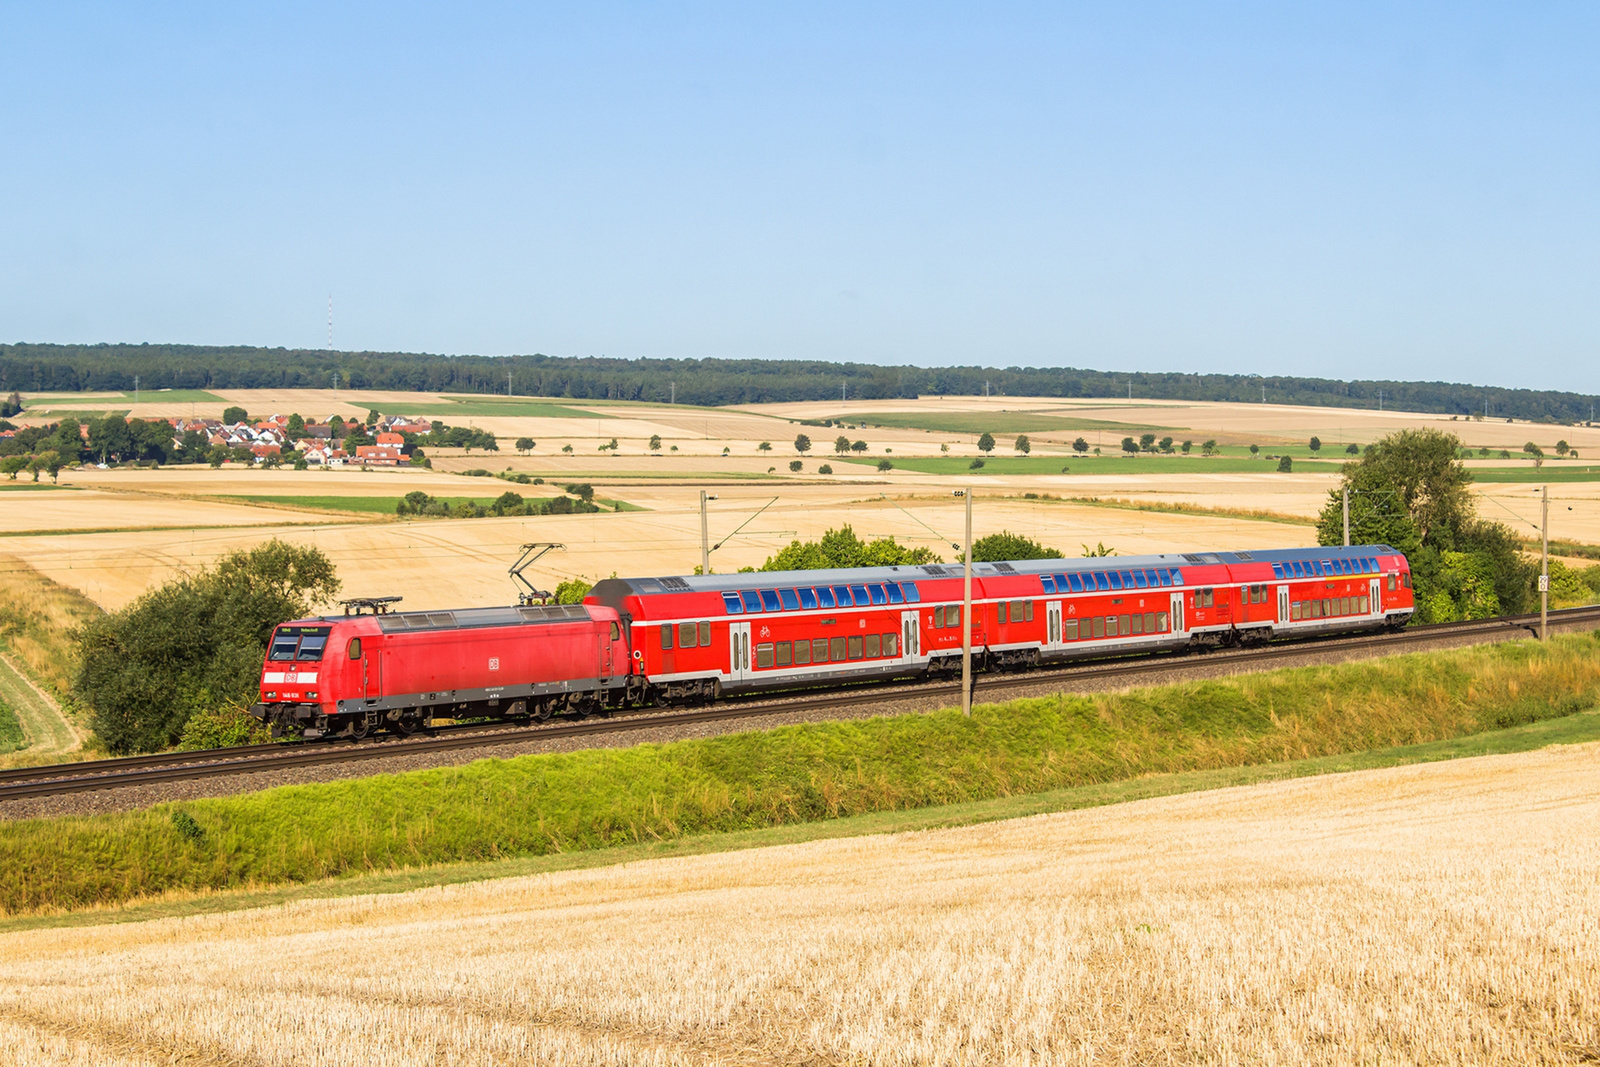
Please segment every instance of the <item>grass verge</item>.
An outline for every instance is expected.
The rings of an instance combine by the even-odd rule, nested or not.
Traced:
[[[0,554],[0,647],[6,648],[21,667],[39,679],[61,699],[68,697],[75,648],[71,633],[89,619],[102,614],[99,607],[76,591],[53,582],[18,557]]]
[[[1240,787],[1266,782],[1473,757],[1530,751],[1553,745],[1600,742],[1600,709],[1447,740],[1266,764],[1142,776],[1138,778],[922,809],[883,812],[753,830],[693,835],[598,850],[443,864],[417,869],[368,873],[268,888],[193,893],[177,892],[124,905],[0,918],[0,933],[26,929],[91,925],[243,910],[300,900],[403,892],[426,887],[606,866],[654,859],[778,846],[845,837],[936,830],[1209,790]]]
[[[481,761],[465,766],[266,791],[102,816],[19,821],[0,826],[0,909],[7,913],[113,904],[153,895],[289,883],[458,862],[575,852],[1008,797],[1186,771],[1210,771],[1438,741],[1572,714],[1600,702],[1600,633],[1557,638],[1547,646],[1517,642],[1090,696],[1059,696],[980,706],[969,720],[955,711],[804,725],[675,743]]]
[[[4,699],[0,696],[0,754],[8,753],[22,747],[27,741],[20,721]]]

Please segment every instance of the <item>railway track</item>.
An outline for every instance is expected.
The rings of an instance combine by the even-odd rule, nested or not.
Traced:
[[[724,701],[709,707],[524,726],[473,724],[440,728],[412,738],[290,746],[275,743],[191,752],[177,752],[0,771],[0,801],[336,763],[344,763],[540,740],[635,732],[641,730],[828,709],[898,699],[960,697],[959,681],[884,683],[826,693]],[[1399,650],[1438,639],[1503,634],[1510,630],[1537,630],[1537,614],[1414,627],[1392,634],[1332,637],[1264,647],[1195,654],[1171,653],[977,677],[976,693],[994,699],[1012,692],[1056,685],[1122,679],[1168,672],[1203,671],[1221,666],[1246,670],[1286,659],[1356,650]],[[1550,612],[1552,626],[1600,622],[1600,605]]]

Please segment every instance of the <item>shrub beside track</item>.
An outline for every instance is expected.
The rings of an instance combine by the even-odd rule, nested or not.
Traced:
[[[16,822],[0,826],[0,908],[9,913],[114,903],[165,892],[302,882],[350,873],[594,848],[701,833],[746,829],[1005,796],[1158,773],[1272,762],[1443,739],[1566,715],[1600,704],[1600,633],[1555,638],[1548,646],[1517,642],[1089,696],[1063,696],[980,706],[970,720],[953,711],[869,720],[819,723],[668,744],[545,755],[168,805],[132,813]]]

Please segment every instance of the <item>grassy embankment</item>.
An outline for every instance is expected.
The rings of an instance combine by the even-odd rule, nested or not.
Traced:
[[[77,749],[85,732],[73,722],[70,686],[74,664],[71,631],[101,612],[99,607],[77,592],[54,583],[16,557],[0,556],[0,702],[17,720],[28,745],[15,744],[6,764],[44,761]],[[0,715],[0,752],[6,751],[4,722]]]
[[[21,821],[0,826],[0,910],[11,912],[111,904],[164,893],[306,882],[333,876],[586,850],[1012,797],[1178,772],[1211,771],[1438,741],[1575,714],[1600,702],[1600,634],[1559,638],[1547,647],[1521,642],[1093,696],[1061,696],[980,707],[969,720],[952,711],[860,721],[823,723],[675,743],[481,761],[467,766],[276,790],[110,815]]]

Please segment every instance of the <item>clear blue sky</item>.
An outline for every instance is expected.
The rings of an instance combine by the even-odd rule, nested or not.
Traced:
[[[725,5],[0,4],[5,70],[0,95],[0,339],[11,341],[164,341],[321,347],[332,293],[337,347],[452,352],[792,358],[1377,376],[1600,390],[1600,6],[1588,4]]]

